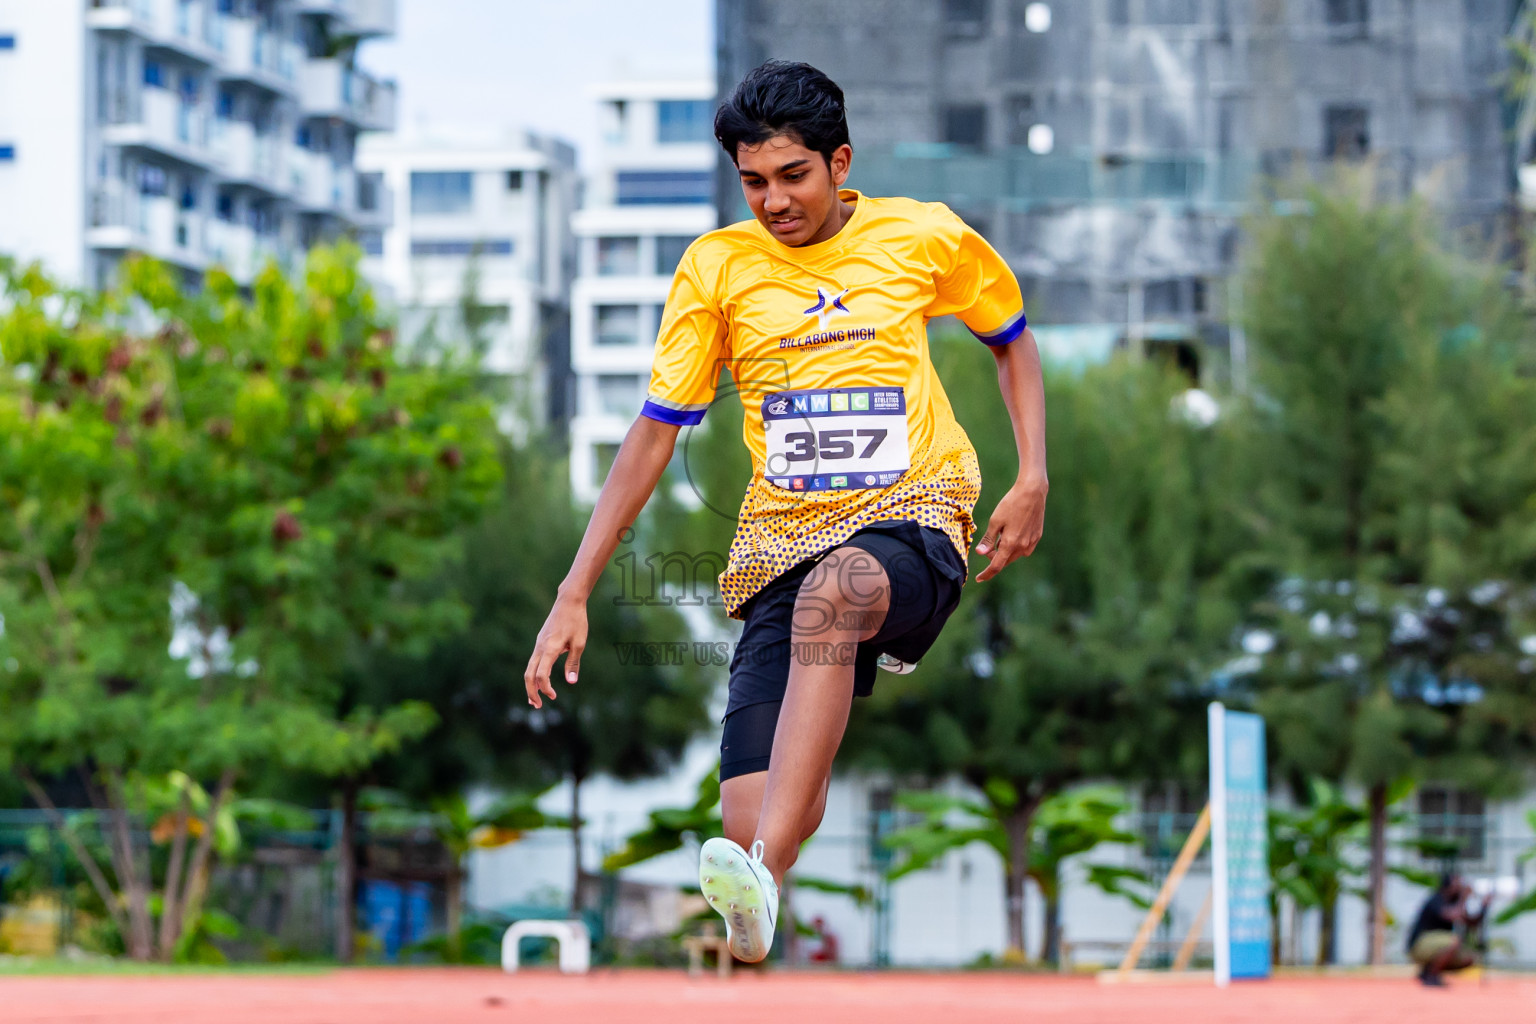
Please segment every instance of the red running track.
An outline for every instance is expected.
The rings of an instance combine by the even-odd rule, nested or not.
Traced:
[[[1485,985],[1466,980],[1444,990],[1425,990],[1410,979],[1294,978],[1239,985],[1224,991],[1191,984],[1101,985],[1090,979],[980,973],[803,973],[739,974],[727,983],[668,971],[600,971],[582,978],[537,971],[510,976],[493,969],[358,969],[307,975],[220,975],[0,977],[0,1022],[7,1024],[172,1024],[195,1021],[221,1024],[484,1024],[499,1022],[566,1024],[820,1024],[824,1022],[1069,1024],[1440,1024],[1450,1018],[1480,1024],[1536,1022],[1536,978],[1493,976]]]

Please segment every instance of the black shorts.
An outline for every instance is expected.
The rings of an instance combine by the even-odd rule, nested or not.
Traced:
[[[869,552],[884,570],[892,588],[886,617],[875,635],[859,643],[854,654],[854,696],[869,696],[873,690],[879,655],[886,654],[913,664],[928,651],[958,604],[967,568],[949,538],[938,530],[905,520],[876,523],[860,530],[836,547],[854,547]],[[826,552],[788,569],[751,598],[743,607],[744,628],[733,655],[721,750],[721,780],[767,770],[779,709],[785,694],[792,657],[793,613],[801,584]]]

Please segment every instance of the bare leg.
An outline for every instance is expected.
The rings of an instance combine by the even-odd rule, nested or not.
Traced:
[[[1432,960],[1428,966],[1429,974],[1441,974],[1465,969],[1473,964],[1473,959],[1467,952],[1459,938],[1455,944],[1448,947]]]
[[[768,772],[756,772],[726,780],[721,786],[722,808],[724,835],[745,849],[750,846],[756,833]],[[830,778],[823,780],[819,795],[803,819],[800,831],[801,843],[810,838],[818,828],[824,814]]]
[[[804,824],[825,786],[849,716],[854,682],[854,653],[858,642],[876,634],[889,608],[890,583],[881,564],[863,549],[843,547],[829,553],[802,584],[795,606],[792,655],[786,694],[780,712],[755,837],[764,843],[763,863],[779,882],[798,857]]]

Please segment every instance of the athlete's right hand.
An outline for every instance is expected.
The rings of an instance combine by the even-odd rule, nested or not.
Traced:
[[[580,660],[586,644],[588,632],[587,614],[584,601],[560,596],[556,601],[539,633],[524,676],[526,692],[531,706],[541,709],[544,695],[555,700],[556,692],[551,680],[551,672],[560,655],[566,654],[565,679],[568,684],[576,684],[578,677]]]

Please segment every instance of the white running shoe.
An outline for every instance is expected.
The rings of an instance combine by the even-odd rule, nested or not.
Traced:
[[[733,955],[743,962],[754,963],[765,959],[772,945],[776,926],[779,897],[778,887],[769,871],[762,863],[763,842],[754,842],[751,855],[733,841],[723,838],[711,838],[702,845],[700,865],[700,888],[707,901],[726,920],[728,945]]]

